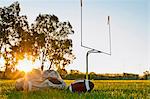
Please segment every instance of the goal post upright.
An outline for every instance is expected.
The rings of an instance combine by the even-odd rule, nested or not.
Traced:
[[[101,51],[98,50],[87,46],[84,46],[82,40],[83,42],[82,36],[83,38],[83,33],[82,35],[83,30],[82,27],[83,29],[82,24],[83,24],[82,19],[82,17],[83,13],[82,15],[83,9],[83,0],[80,0],[80,5],[81,3],[80,7],[81,5],[81,47],[88,49],[90,50],[88,52],[87,50],[86,57],[86,80],[89,80],[88,73],[88,58],[89,54],[94,53],[102,53],[108,55],[112,56],[111,55],[111,36],[110,23],[110,16],[108,16],[108,24],[107,22],[108,26],[109,32],[108,30],[109,34],[109,51],[110,49],[109,53]]]

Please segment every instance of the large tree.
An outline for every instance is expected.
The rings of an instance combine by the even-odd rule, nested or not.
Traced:
[[[11,68],[14,62],[14,60],[11,53],[12,53],[12,48],[13,46],[17,46],[19,41],[22,39],[19,38],[19,34],[23,32],[28,31],[28,26],[26,18],[26,16],[19,16],[20,8],[19,4],[20,3],[16,2],[14,3],[8,7],[0,8],[0,44],[1,56],[2,54],[5,59],[6,63],[5,65],[6,67],[5,71],[10,70],[9,68]]]
[[[74,33],[73,29],[72,31],[72,27],[70,23],[71,22],[60,22],[57,16],[53,15],[45,14],[41,15],[41,13],[36,19],[35,23],[32,26],[32,32],[34,33],[43,34],[45,35],[45,39],[44,54],[45,55],[47,59],[49,59],[51,63],[50,67],[51,69],[51,66],[55,66],[55,68],[63,68],[72,62],[73,59],[75,59],[75,57],[72,52],[72,41],[73,40],[69,39],[69,35]]]
[[[33,34],[30,28],[29,27],[27,19],[28,18],[24,15],[19,15],[20,9],[19,3],[17,2],[16,2],[7,7],[1,8],[0,9],[0,44],[1,56],[3,56],[4,57],[6,62],[5,65],[5,72],[10,72],[11,69],[16,67],[15,66],[15,65],[18,61],[19,60],[24,58],[25,54],[27,54],[27,56],[35,56],[31,58],[36,58],[40,53],[39,49],[37,45],[37,42],[41,42],[42,39],[44,40],[41,35],[37,34]],[[41,44],[43,43],[39,43]]]

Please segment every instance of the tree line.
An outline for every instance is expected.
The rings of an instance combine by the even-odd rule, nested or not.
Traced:
[[[90,72],[88,76],[90,77],[87,77],[91,80],[150,80],[150,72],[148,71],[143,72],[144,74],[142,76],[138,74],[130,73],[119,73],[121,74],[115,73],[116,74],[112,73],[114,74],[110,73],[98,74],[94,72]],[[86,78],[86,74],[81,72],[77,70],[70,70],[70,72],[64,71],[66,70],[60,70],[64,72],[60,72],[60,76],[61,75],[63,79],[71,80],[84,79]]]
[[[150,73],[149,71],[145,71],[143,76],[141,76],[138,74],[129,73],[113,74],[109,73],[101,74],[97,74],[94,72],[90,72],[89,75],[88,74],[90,80],[150,80]],[[86,75],[86,74],[81,72],[78,70],[72,70],[68,71],[64,69],[59,69],[57,70],[62,78],[62,79],[67,80],[74,80],[85,79]],[[11,73],[10,72],[7,76],[7,79],[17,79],[22,77],[26,74],[25,73],[20,71],[16,71]],[[0,78],[3,78],[3,72],[0,72]],[[6,79],[5,77],[4,79]]]

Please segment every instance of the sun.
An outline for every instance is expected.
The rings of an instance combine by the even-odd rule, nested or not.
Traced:
[[[30,72],[33,68],[33,66],[32,61],[31,61],[26,58],[22,60],[19,60],[19,61],[16,67],[18,70],[26,72]]]
[[[33,61],[25,57],[23,60],[19,60],[17,66],[16,64],[16,69],[20,71],[29,72],[33,70],[31,69],[36,69],[40,68],[41,63],[39,59],[38,61],[38,59],[33,62]]]

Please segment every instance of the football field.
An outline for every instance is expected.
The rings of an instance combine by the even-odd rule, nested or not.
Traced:
[[[150,99],[150,80],[93,80],[94,84],[95,85],[93,90],[89,93],[72,93],[68,90],[49,89],[45,89],[37,91],[26,92],[20,91],[16,91],[15,86],[15,81],[13,80],[0,80],[0,99]],[[65,80],[68,86],[74,80]]]

